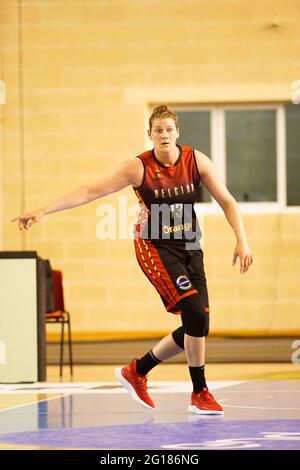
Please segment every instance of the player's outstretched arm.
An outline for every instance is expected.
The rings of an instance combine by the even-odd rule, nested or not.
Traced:
[[[120,190],[130,185],[139,186],[143,178],[143,163],[137,158],[125,162],[109,174],[93,183],[82,186],[62,196],[58,199],[39,209],[17,216],[10,221],[17,222],[19,230],[27,230],[33,225],[41,220],[45,216],[52,213],[68,209],[82,205]]]

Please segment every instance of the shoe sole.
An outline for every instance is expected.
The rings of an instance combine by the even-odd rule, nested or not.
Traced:
[[[149,405],[140,398],[135,391],[132,385],[126,379],[122,374],[121,369],[122,368],[118,368],[116,369],[115,370],[115,375],[118,380],[122,385],[130,394],[132,398],[144,407],[151,410],[154,410],[155,408]]]
[[[196,405],[191,405],[188,407],[188,411],[192,412],[196,414],[207,415],[224,415],[224,411],[212,410],[202,410],[195,406]]]

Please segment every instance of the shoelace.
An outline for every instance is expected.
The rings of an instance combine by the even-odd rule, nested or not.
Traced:
[[[147,386],[147,376],[139,376],[138,374],[137,378],[138,382],[137,381],[138,385],[139,386],[143,387],[143,388]]]
[[[204,393],[205,398],[210,401],[215,401],[214,398],[211,393],[210,393],[207,389]]]
[[[214,398],[210,392],[207,389],[202,391],[197,394],[200,398],[201,395],[206,401],[215,402]]]

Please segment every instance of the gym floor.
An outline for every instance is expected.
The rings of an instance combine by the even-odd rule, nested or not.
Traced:
[[[114,378],[114,368],[121,365],[104,365],[92,366],[76,365],[72,379],[65,365],[63,380],[59,379],[59,366],[47,366],[47,382],[30,384],[0,384],[0,449],[148,449],[174,450],[197,449],[278,449],[300,450],[300,365],[288,363],[228,364],[207,364],[208,386],[224,409],[224,416],[205,416],[193,415],[187,411],[191,390],[187,367],[183,364],[164,364],[154,369],[150,374],[148,387],[157,407],[155,411],[148,411],[135,402]]]

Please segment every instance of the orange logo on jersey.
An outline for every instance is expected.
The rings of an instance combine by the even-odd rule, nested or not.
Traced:
[[[160,179],[160,169],[157,168],[155,171],[156,177],[158,179]]]

